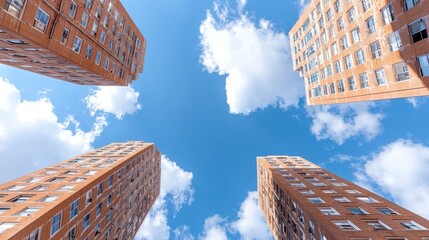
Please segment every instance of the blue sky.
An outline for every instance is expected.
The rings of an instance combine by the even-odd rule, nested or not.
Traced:
[[[144,73],[129,87],[104,88],[80,86],[0,65],[0,140],[0,160],[6,167],[0,169],[0,181],[4,182],[29,172],[112,142],[139,140],[155,143],[163,154],[162,193],[136,239],[269,239],[270,235],[257,205],[256,184],[256,156],[269,155],[299,155],[320,165],[341,176],[382,194],[386,197],[429,218],[429,176],[424,172],[429,166],[429,128],[427,128],[429,104],[426,98],[405,99],[335,106],[307,107],[304,101],[304,82],[292,71],[288,38],[288,32],[298,17],[302,5],[299,1],[255,0],[204,1],[176,0],[139,1],[123,0],[125,6],[148,41]]]

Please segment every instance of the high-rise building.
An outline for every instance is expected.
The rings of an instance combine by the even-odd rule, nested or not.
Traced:
[[[259,205],[276,240],[429,240],[429,221],[353,183],[339,177],[300,157],[290,156],[268,156],[257,158],[257,165]]]
[[[70,82],[85,85],[127,85],[133,80],[137,79],[139,73],[143,70],[146,42],[143,36],[119,0],[0,0],[0,63]]]
[[[128,142],[126,143],[114,143],[40,170],[6,183],[0,185],[0,239],[36,240],[57,239],[80,239],[84,240],[101,239],[133,239],[141,224],[160,192],[160,154],[154,144],[141,142]]]
[[[305,82],[308,105],[331,104],[429,95],[429,41],[428,37],[429,15],[429,0],[311,0],[299,19],[289,33],[292,52],[294,70],[299,71]]]

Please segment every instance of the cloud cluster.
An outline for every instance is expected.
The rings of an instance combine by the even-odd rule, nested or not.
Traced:
[[[192,204],[194,191],[192,184],[193,174],[182,169],[174,162],[169,159],[165,156],[162,156],[161,161],[161,184],[160,195],[143,223],[137,234],[136,239],[161,240],[170,238],[170,227],[168,224],[168,203],[171,203],[174,207],[176,214],[184,204]]]
[[[352,104],[346,104],[331,106],[328,105],[324,106],[307,107],[307,111],[313,119],[311,127],[311,132],[318,140],[329,139],[341,145],[348,139],[358,136],[363,136],[367,141],[372,139],[380,134],[382,130],[381,120],[385,117],[381,112],[375,112],[375,103],[354,103]]]
[[[87,107],[91,111],[91,115],[95,115],[97,111],[113,114],[116,118],[121,119],[128,114],[132,115],[142,108],[138,101],[139,93],[129,86],[125,87],[119,86],[101,86],[103,87],[98,87],[98,89],[92,92],[92,94],[86,97],[85,100]]]
[[[409,140],[399,139],[398,140],[385,146],[378,152],[366,157],[367,159],[363,165],[358,168],[358,172],[355,175],[360,185],[367,187],[373,191],[379,192],[380,191],[392,197],[395,202],[404,207],[421,215],[426,218],[429,218],[429,175],[426,173],[429,168],[429,147]]]
[[[200,58],[201,63],[208,72],[226,76],[226,94],[230,112],[234,114],[248,114],[259,109],[263,109],[269,106],[277,106],[285,109],[291,106],[298,106],[299,100],[304,94],[304,85],[297,73],[292,70],[291,56],[288,37],[285,33],[278,32],[268,20],[261,19],[255,22],[240,10],[237,17],[231,17],[226,9],[219,9],[216,4],[214,14],[208,10],[206,18],[200,25],[200,43],[202,47],[202,52]],[[239,1],[239,8],[244,5],[247,1]]]
[[[0,170],[0,182],[4,182],[28,173],[35,170],[48,166],[86,151],[90,150],[93,142],[102,132],[107,125],[106,119],[102,116],[96,117],[95,121],[91,130],[85,131],[79,127],[79,122],[75,120],[71,115],[65,121],[61,122],[54,112],[54,107],[52,103],[49,99],[43,97],[35,101],[22,100],[20,91],[12,84],[4,79],[0,79],[0,154],[2,166]]]

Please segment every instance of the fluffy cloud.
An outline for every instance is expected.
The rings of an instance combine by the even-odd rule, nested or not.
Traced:
[[[326,139],[330,139],[341,145],[348,139],[357,136],[362,136],[367,140],[371,140],[382,132],[382,127],[381,120],[385,117],[382,113],[374,111],[374,103],[354,103],[352,104],[346,104],[331,106],[322,106],[308,107],[307,111],[313,119],[311,130],[312,134],[314,134],[318,140]]]
[[[192,203],[193,199],[194,190],[192,187],[193,174],[182,169],[177,164],[166,157],[162,155],[161,162],[161,184],[160,195],[142,225],[135,239],[161,240],[170,238],[170,227],[168,224],[168,204],[171,203],[174,207],[175,213],[180,210],[183,205]],[[175,232],[180,233],[180,229]]]
[[[386,194],[391,196],[396,203],[421,215],[426,218],[429,218],[429,175],[426,173],[429,168],[429,147],[409,140],[400,139],[385,146],[378,152],[369,156],[367,161],[361,166],[356,174],[356,178],[358,179],[358,183],[378,192],[382,191]]]
[[[92,94],[85,98],[86,105],[91,110],[91,114],[94,115],[98,111],[115,115],[117,119],[122,119],[124,115],[129,114],[131,115],[141,109],[141,106],[138,102],[139,93],[129,86],[125,87],[119,86],[101,86],[103,87],[98,87],[98,89],[92,92]]]
[[[412,105],[415,109],[419,108],[420,106],[421,105],[425,103],[425,100],[422,98],[414,97],[412,98],[406,98],[406,101]]]
[[[96,118],[95,122],[91,130],[87,131],[80,129],[78,121],[69,116],[64,122],[60,122],[54,111],[54,107],[50,100],[44,97],[34,101],[22,100],[20,92],[14,85],[4,79],[0,79],[0,159],[2,159],[2,167],[0,171],[0,183],[53,164],[71,157],[91,149],[91,145],[107,125],[106,119],[102,116]]]
[[[255,192],[249,192],[248,195],[241,205],[238,214],[238,219],[232,223],[232,229],[238,232],[243,240],[265,240],[271,238],[271,234],[269,230],[263,215],[258,205],[258,194],[255,190]]]
[[[309,3],[311,1],[309,0],[298,0],[297,2],[300,12],[301,15]]]
[[[210,217],[205,220],[204,228],[204,232],[202,237],[199,238],[202,240],[228,240],[226,232],[227,230],[226,223],[226,219],[223,218],[218,215],[213,215],[215,216]]]
[[[269,106],[278,106],[285,109],[291,106],[297,106],[300,98],[304,95],[304,84],[297,74],[292,69],[291,56],[288,37],[284,33],[276,31],[269,21],[261,19],[256,23],[245,14],[239,11],[239,16],[231,19],[226,8],[219,10],[216,4],[214,14],[208,10],[206,18],[200,26],[200,41],[202,48],[200,60],[205,69],[211,73],[216,72],[220,75],[226,75],[226,94],[230,112],[236,114],[248,114],[258,109],[263,109]]]

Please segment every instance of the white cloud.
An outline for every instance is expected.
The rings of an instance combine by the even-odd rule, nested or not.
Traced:
[[[300,16],[301,15],[307,6],[310,2],[310,0],[299,0],[297,1],[300,12]]]
[[[268,20],[261,19],[256,24],[247,15],[240,12],[238,18],[230,19],[227,10],[220,10],[215,6],[214,16],[209,10],[206,18],[200,26],[200,41],[202,48],[200,60],[206,70],[211,73],[216,72],[220,75],[226,75],[226,94],[230,112],[236,114],[248,114],[259,109],[263,109],[269,106],[277,106],[285,109],[291,106],[298,106],[299,100],[304,94],[304,84],[296,72],[292,70],[291,56],[288,37],[285,33],[278,32]]]
[[[160,195],[156,200],[154,205],[147,216],[137,234],[136,239],[159,240],[169,239],[171,229],[168,223],[168,204],[171,203],[174,207],[176,213],[180,210],[182,206],[186,204],[190,205],[193,200],[194,189],[192,187],[193,174],[191,172],[187,172],[181,168],[174,162],[169,159],[165,156],[162,156],[161,161],[161,184]]]
[[[244,8],[247,3],[247,0],[237,0],[238,6],[239,11],[241,12]]]
[[[213,215],[215,216],[210,217],[205,220],[204,229],[203,236],[199,238],[202,240],[228,240],[227,235],[226,231],[227,231],[226,223],[226,219],[223,218],[218,215]]]
[[[193,240],[195,239],[191,233],[189,232],[190,230],[188,226],[186,225],[182,225],[181,227],[177,228],[173,231],[175,237],[173,238],[176,240]]]
[[[50,100],[44,97],[34,101],[22,100],[20,92],[14,85],[4,79],[0,79],[0,157],[3,166],[0,170],[0,182],[7,181],[36,170],[56,163],[87,151],[91,149],[91,145],[107,125],[106,119],[102,116],[96,118],[95,122],[91,130],[87,131],[80,129],[78,121],[69,116],[64,122],[60,122],[54,111],[54,107]]]
[[[238,214],[238,219],[232,223],[232,229],[238,232],[243,240],[266,240],[272,238],[268,226],[262,213],[258,205],[258,194],[255,190],[254,192],[249,192],[248,195],[241,205]]]
[[[429,218],[429,174],[426,173],[429,168],[429,147],[409,140],[400,139],[385,146],[378,152],[369,156],[367,161],[363,165],[358,168],[358,172],[355,175],[359,184],[369,187],[371,190],[379,192],[381,191],[391,196],[395,202],[404,207],[421,215],[426,218]]]
[[[414,98],[406,98],[406,101],[412,105],[415,109],[419,108],[420,106],[421,105],[425,103],[425,100],[422,98],[412,97]]]
[[[382,129],[381,120],[385,117],[382,113],[373,111],[375,104],[371,103],[354,103],[352,104],[346,104],[331,106],[328,105],[324,106],[307,107],[307,111],[313,119],[311,130],[312,134],[315,135],[318,140],[329,139],[341,145],[348,139],[354,137],[362,135],[367,141],[372,139],[381,133]]]
[[[84,99],[89,110],[90,108],[92,116],[98,111],[99,111],[115,115],[117,119],[122,119],[124,115],[129,114],[133,114],[142,108],[138,101],[139,93],[129,86],[125,87],[119,86],[101,86],[103,87],[98,87],[98,89],[92,92],[93,93]]]

